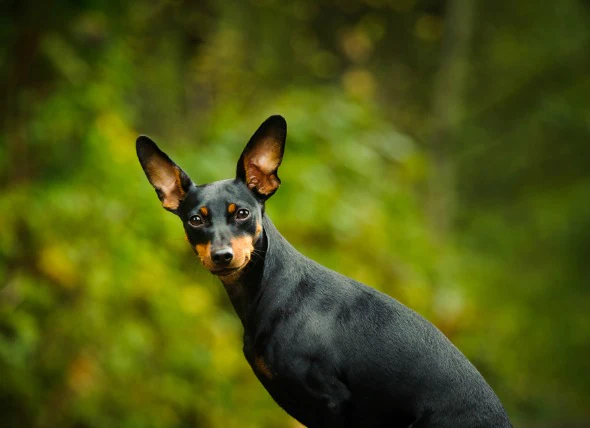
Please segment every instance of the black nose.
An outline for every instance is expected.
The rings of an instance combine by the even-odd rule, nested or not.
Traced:
[[[212,259],[215,264],[216,265],[221,267],[226,266],[230,263],[233,258],[233,252],[230,247],[226,247],[212,252]]]

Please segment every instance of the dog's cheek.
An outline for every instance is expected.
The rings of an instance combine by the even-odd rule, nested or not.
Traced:
[[[212,267],[211,254],[210,248],[211,250],[211,244],[212,243],[208,242],[204,244],[198,244],[194,247],[202,263],[207,269],[211,269]]]
[[[235,265],[239,266],[243,265],[246,261],[247,258],[248,260],[253,249],[252,244],[253,240],[252,236],[248,235],[244,235],[233,239],[231,244],[234,253],[234,257]]]

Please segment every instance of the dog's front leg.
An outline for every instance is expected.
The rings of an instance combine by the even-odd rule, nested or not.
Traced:
[[[324,409],[318,420],[317,425],[312,425],[320,427],[346,427],[351,426],[350,413],[350,401],[351,393],[347,386],[343,381],[335,369],[324,364],[318,361],[312,361],[306,374],[305,379],[305,387],[308,392],[320,405]]]

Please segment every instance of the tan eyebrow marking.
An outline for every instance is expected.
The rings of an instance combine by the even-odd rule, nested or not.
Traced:
[[[236,204],[232,203],[230,204],[229,204],[228,208],[228,212],[229,214],[233,214],[236,210],[237,209]]]
[[[207,207],[201,207],[200,210],[199,210],[202,215],[206,217],[207,216],[208,216],[209,211]]]

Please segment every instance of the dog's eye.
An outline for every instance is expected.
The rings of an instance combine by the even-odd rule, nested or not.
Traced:
[[[248,218],[250,214],[250,212],[246,209],[239,209],[236,214],[236,219],[242,220]]]
[[[195,215],[191,217],[190,216],[189,223],[192,227],[198,227],[202,225],[203,225],[203,221],[200,215]]]

